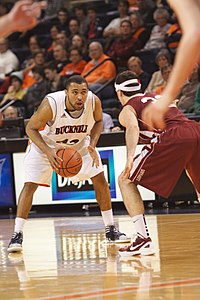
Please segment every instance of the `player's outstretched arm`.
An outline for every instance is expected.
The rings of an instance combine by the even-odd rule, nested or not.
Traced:
[[[167,0],[175,12],[179,20],[183,33],[180,44],[178,48],[174,65],[165,89],[163,92],[162,96],[157,103],[151,104],[145,108],[143,113],[142,118],[149,126],[159,129],[163,129],[165,126],[164,119],[164,115],[167,111],[169,106],[173,101],[176,97],[178,93],[192,71],[195,65],[199,61],[200,38],[200,0]]]
[[[37,25],[41,12],[42,9],[46,8],[46,1],[36,2],[32,3],[34,2],[31,0],[21,0],[17,2],[16,2],[10,12],[6,15],[1,17],[0,20],[0,37],[5,37],[12,33],[12,32],[19,31],[23,31],[28,30],[32,28]]]

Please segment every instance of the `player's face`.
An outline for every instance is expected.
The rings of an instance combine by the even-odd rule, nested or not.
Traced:
[[[67,101],[67,108],[70,110],[79,110],[83,109],[85,101],[86,101],[88,93],[88,88],[86,84],[86,83],[79,84],[75,83],[71,83],[66,91]]]

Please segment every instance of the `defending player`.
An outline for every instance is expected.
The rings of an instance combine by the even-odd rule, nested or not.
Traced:
[[[164,129],[165,125],[165,121],[164,118],[165,114],[168,110],[169,105],[176,99],[178,93],[185,82],[194,68],[200,57],[199,51],[200,47],[200,0],[168,0],[169,4],[175,12],[179,20],[183,33],[178,49],[173,69],[171,73],[165,89],[160,100],[155,104],[150,105],[143,111],[142,116],[143,121],[148,125],[150,129],[157,128]]]
[[[102,130],[102,111],[100,99],[88,90],[88,86],[86,81],[82,76],[71,76],[66,85],[66,90],[48,94],[41,104],[36,112],[31,118],[27,126],[26,131],[31,141],[25,157],[25,183],[20,195],[15,222],[14,234],[8,247],[8,252],[22,251],[23,229],[26,220],[32,205],[33,196],[39,185],[49,186],[52,174],[52,169],[56,170],[59,165],[60,159],[56,154],[57,150],[62,147],[72,147],[79,151],[82,156],[83,162],[82,168],[78,174],[72,178],[73,182],[84,180],[91,178],[96,195],[97,201],[100,207],[105,226],[107,240],[113,242],[120,242],[131,241],[124,233],[121,233],[115,228],[113,218],[109,188],[104,176],[104,171],[99,154],[95,148]],[[75,130],[83,125],[84,130]],[[45,130],[39,131],[41,127]]]
[[[165,117],[166,127],[164,131],[159,131],[155,130],[149,131],[146,124],[140,119],[144,108],[156,102],[156,100],[151,93],[141,94],[141,85],[135,74],[130,71],[125,71],[117,76],[115,86],[116,91],[123,108],[119,116],[119,120],[122,126],[126,129],[125,133],[127,152],[127,156],[125,168],[119,177],[119,185],[125,205],[136,227],[137,235],[136,240],[129,246],[120,249],[119,252],[121,256],[130,256],[138,254],[145,255],[149,255],[154,253],[154,251],[145,220],[144,213],[144,206],[137,185],[140,185],[166,198],[169,197],[179,178],[184,168],[190,177],[197,191],[200,192],[200,174],[199,170],[200,160],[200,124],[194,121],[187,119],[177,108],[175,104],[171,105]],[[134,158],[136,147],[139,141],[145,144],[140,154]]]

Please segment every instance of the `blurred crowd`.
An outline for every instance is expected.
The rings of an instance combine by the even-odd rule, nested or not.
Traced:
[[[118,1],[110,1],[87,2],[68,7],[70,1],[56,1],[55,8],[52,3],[43,14],[39,23],[35,28],[23,33],[17,32],[6,38],[0,38],[0,109],[10,104],[3,112],[4,118],[12,118],[21,117],[25,119],[29,119],[41,102],[45,95],[51,92],[64,89],[66,80],[72,75],[79,74],[86,78],[90,89],[101,99],[104,116],[104,132],[121,130],[117,120],[121,108],[114,89],[113,83],[118,72],[128,69],[136,73],[142,83],[142,92],[152,92],[158,95],[162,93],[171,71],[182,33],[177,18],[165,1],[141,0],[120,0]],[[176,101],[178,108],[185,113],[200,113],[200,99],[199,66],[197,65],[183,87]],[[8,12],[12,8],[12,3],[0,1],[0,17]]]

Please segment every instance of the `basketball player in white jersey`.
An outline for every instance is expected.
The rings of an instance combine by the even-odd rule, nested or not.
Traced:
[[[10,243],[8,247],[8,252],[15,252],[22,251],[23,229],[25,223],[32,205],[33,195],[39,185],[46,186],[50,186],[50,182],[52,174],[52,169],[57,170],[61,160],[56,153],[59,148],[72,147],[79,151],[82,156],[83,164],[79,173],[71,179],[75,182],[91,178],[94,188],[105,226],[106,236],[107,240],[111,242],[122,242],[131,241],[125,234],[120,232],[115,228],[113,218],[109,188],[104,176],[104,171],[99,154],[95,148],[102,130],[102,111],[100,99],[88,90],[88,86],[86,80],[82,77],[77,75],[69,78],[66,86],[66,90],[48,94],[42,102],[38,109],[31,118],[27,126],[26,131],[31,141],[25,156],[25,183],[20,195],[15,222],[14,232]],[[40,131],[41,127],[45,129]]]

